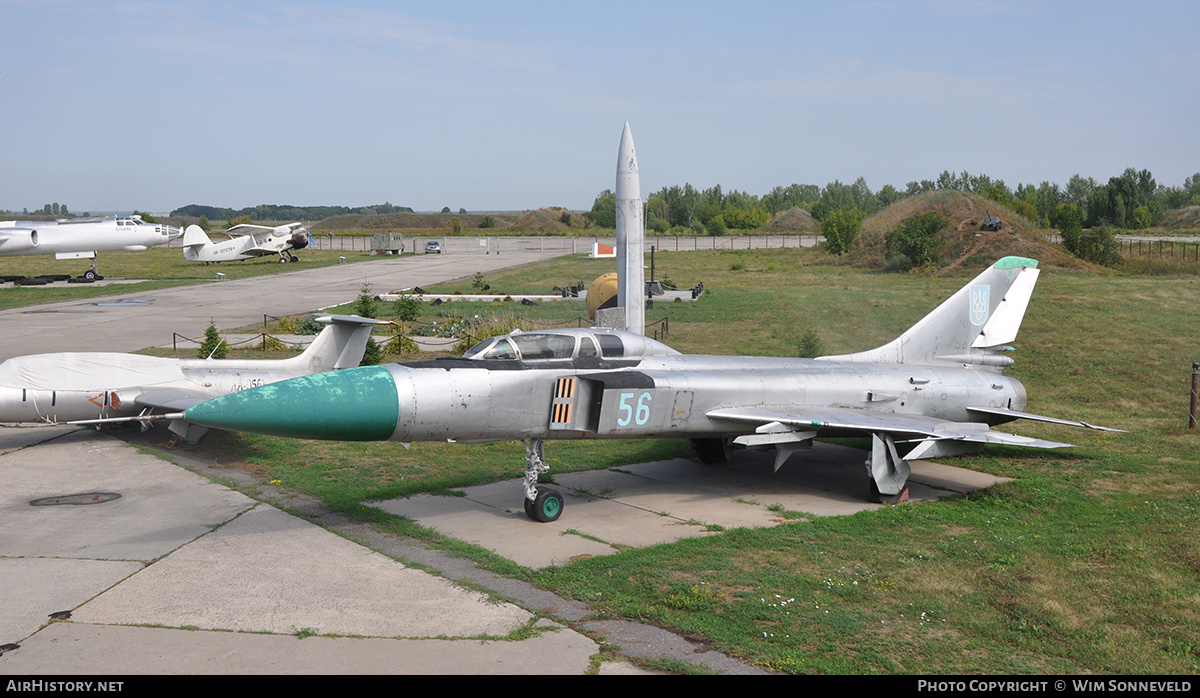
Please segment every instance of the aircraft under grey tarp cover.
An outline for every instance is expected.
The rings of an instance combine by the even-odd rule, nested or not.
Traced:
[[[182,418],[209,427],[300,438],[362,440],[487,442],[520,439],[526,444],[525,509],[532,519],[552,521],[562,512],[562,494],[537,485],[537,475],[547,469],[543,457],[544,440],[580,438],[689,438],[703,462],[721,462],[734,445],[776,451],[776,468],[819,436],[870,436],[873,444],[867,468],[872,495],[883,502],[904,500],[909,469],[906,460],[952,455],[978,450],[988,443],[1054,448],[1070,445],[995,431],[991,426],[1023,418],[1098,429],[1103,427],[1027,414],[1025,386],[1002,372],[1013,361],[1005,355],[1017,333],[1038,276],[1036,260],[1008,256],[995,263],[893,342],[866,352],[813,359],[765,357],[685,355],[642,335],[598,328],[517,332],[483,341],[462,357],[368,367],[305,377],[224,396],[186,409]],[[917,443],[903,458],[896,449],[897,440]]]
[[[116,421],[166,411],[175,413],[217,396],[308,374],[359,366],[372,326],[382,321],[354,316],[326,315],[315,318],[326,326],[300,356],[280,360],[180,359],[120,353],[90,352],[54,353],[16,357],[0,363],[0,423],[32,422],[45,423]],[[208,429],[176,418],[169,429],[187,441],[195,441]]]

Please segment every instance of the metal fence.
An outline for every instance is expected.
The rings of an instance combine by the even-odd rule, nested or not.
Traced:
[[[1127,257],[1163,258],[1183,261],[1200,262],[1200,242],[1193,242],[1166,240],[1156,240],[1128,239],[1120,242],[1122,251]]]
[[[428,241],[439,242],[443,254],[486,254],[527,253],[557,255],[589,253],[594,242],[615,247],[615,238],[600,236],[496,236],[492,237],[442,236],[414,236],[405,238],[405,251],[422,254]],[[648,235],[645,239],[646,250],[652,245],[659,251],[730,250],[743,249],[767,249],[811,247],[821,240],[820,236],[789,234],[758,234],[717,236],[699,235],[673,236]],[[370,251],[370,236],[313,234],[311,247],[316,250],[335,251]]]

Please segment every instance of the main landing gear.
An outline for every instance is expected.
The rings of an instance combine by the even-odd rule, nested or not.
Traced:
[[[89,281],[101,280],[101,279],[105,278],[98,273],[98,262],[97,257],[93,256],[91,263],[91,268],[83,273],[81,277]]]
[[[539,474],[550,470],[544,461],[544,441],[540,439],[521,440],[527,454],[527,466],[523,482],[525,491],[524,508],[525,512],[532,520],[543,523],[555,521],[560,517],[564,507],[564,497],[556,490],[544,488],[539,492],[536,485]]]
[[[911,472],[907,462],[898,455],[892,435],[886,432],[872,433],[872,452],[866,463],[869,479],[869,500],[876,503],[895,504],[908,501],[909,495],[907,480]]]

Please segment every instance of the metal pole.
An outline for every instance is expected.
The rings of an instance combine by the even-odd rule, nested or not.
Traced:
[[[1191,394],[1189,420],[1188,429],[1195,429],[1197,425],[1197,418],[1198,396],[1200,393],[1200,362],[1193,362],[1193,370],[1191,384]]]

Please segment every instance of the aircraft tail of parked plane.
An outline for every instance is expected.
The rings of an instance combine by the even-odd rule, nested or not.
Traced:
[[[1017,257],[1006,257],[990,267],[894,340],[878,348],[858,353],[820,357],[826,361],[904,364],[931,366],[955,366],[970,365],[984,367],[1000,372],[1014,361],[999,354],[1012,348],[1004,345],[1016,338],[1039,273],[1036,260]]]
[[[202,228],[196,225],[188,225],[183,233],[182,246],[186,249],[188,249],[210,245],[212,242]]]
[[[363,318],[357,316],[330,315],[317,317],[318,321],[330,325],[331,332],[321,332],[301,355],[285,361],[293,361],[302,364],[306,373],[315,373],[358,366],[364,355],[366,343],[373,326],[364,322]]]

